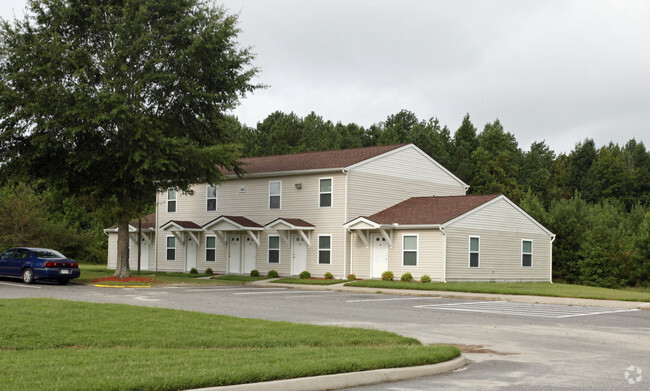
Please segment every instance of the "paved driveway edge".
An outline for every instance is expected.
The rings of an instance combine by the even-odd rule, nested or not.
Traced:
[[[192,391],[256,391],[260,390],[269,391],[315,391],[336,389],[396,381],[420,377],[447,373],[465,366],[467,362],[466,357],[462,355],[451,360],[437,364],[413,367],[380,369],[367,371],[299,378],[266,382],[243,384],[237,385],[196,389]]]

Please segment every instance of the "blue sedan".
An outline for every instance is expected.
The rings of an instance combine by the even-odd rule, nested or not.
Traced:
[[[63,285],[68,283],[71,279],[80,277],[80,272],[78,264],[75,260],[69,259],[60,253],[54,250],[41,248],[34,248],[21,247],[9,249],[0,255],[0,276],[13,277],[21,278],[24,283],[31,284],[37,279],[50,280],[54,280]]]

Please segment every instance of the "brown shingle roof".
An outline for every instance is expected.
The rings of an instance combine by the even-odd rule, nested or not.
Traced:
[[[271,225],[277,221],[281,220],[290,224],[297,227],[314,227],[316,226],[304,220],[295,218],[279,218],[274,220],[267,224],[267,226]]]
[[[153,213],[142,217],[142,229],[151,229],[155,228],[155,220],[156,216],[155,213]],[[138,219],[133,220],[129,221],[129,225],[130,225],[136,228],[138,227]],[[114,229],[118,228],[117,224],[106,229]]]
[[[185,229],[201,229],[202,227],[195,223],[191,221],[185,221],[171,220],[163,225],[159,228],[162,228],[170,224],[175,224]]]
[[[449,196],[437,197],[413,197],[377,213],[367,217],[370,220],[379,224],[392,224],[397,223],[401,225],[414,225],[443,224],[474,209],[483,204],[500,196],[496,194],[490,195]]]
[[[312,152],[293,154],[246,158],[241,159],[243,169],[249,174],[280,172],[301,170],[330,169],[343,168],[363,161],[390,151],[401,147],[408,144],[401,144],[397,145],[390,145],[361,148],[337,150]],[[233,172],[226,172],[227,175],[233,175]]]
[[[204,227],[221,218],[225,218],[230,220],[244,227],[261,228],[263,228],[263,226],[243,216],[221,216],[217,218],[206,224],[204,224]]]

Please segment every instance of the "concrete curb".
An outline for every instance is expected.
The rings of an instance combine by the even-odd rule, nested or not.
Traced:
[[[466,300],[502,301],[527,303],[544,304],[555,304],[579,306],[613,307],[620,308],[646,310],[650,310],[650,303],[644,302],[592,299],[572,298],[545,296],[513,295],[461,292],[394,289],[356,287],[350,287],[344,286],[344,283],[327,286],[317,285],[280,284],[269,282],[263,282],[255,285],[266,287],[284,287],[289,289],[312,290],[327,290],[341,292],[371,293],[373,294],[377,293],[406,296],[435,297]]]
[[[315,391],[336,389],[397,381],[419,377],[437,375],[453,371],[466,365],[467,359],[462,355],[452,360],[437,364],[413,367],[393,368],[347,373],[299,378],[266,382],[242,384],[237,385],[195,389],[191,391]]]

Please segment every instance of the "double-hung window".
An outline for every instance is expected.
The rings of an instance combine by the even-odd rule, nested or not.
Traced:
[[[277,235],[269,235],[268,240],[269,238],[268,251],[268,263],[276,264],[280,264],[280,237]]]
[[[167,194],[167,211],[170,212],[176,212],[177,192],[175,189],[168,189]]]
[[[319,207],[332,207],[332,178],[321,178],[319,181]]]
[[[403,266],[417,266],[418,254],[418,235],[403,235]]]
[[[166,239],[166,260],[170,261],[174,261],[175,260],[176,250],[176,246],[175,237],[173,236],[167,236]]]
[[[215,262],[216,260],[216,237],[214,236],[207,236],[206,239],[206,261],[209,262]]]
[[[319,251],[318,258],[318,264],[331,264],[331,235],[319,235],[318,238]]]
[[[216,211],[217,209],[217,186],[215,185],[208,185],[207,187],[206,198],[207,205],[206,206],[206,210],[209,211]]]
[[[469,268],[478,268],[480,264],[480,238],[477,236],[470,236],[469,241]]]
[[[533,241],[524,239],[523,241],[522,239],[522,267],[532,267],[533,247]]]
[[[280,181],[269,181],[269,209],[281,209],[281,204],[282,182]]]

